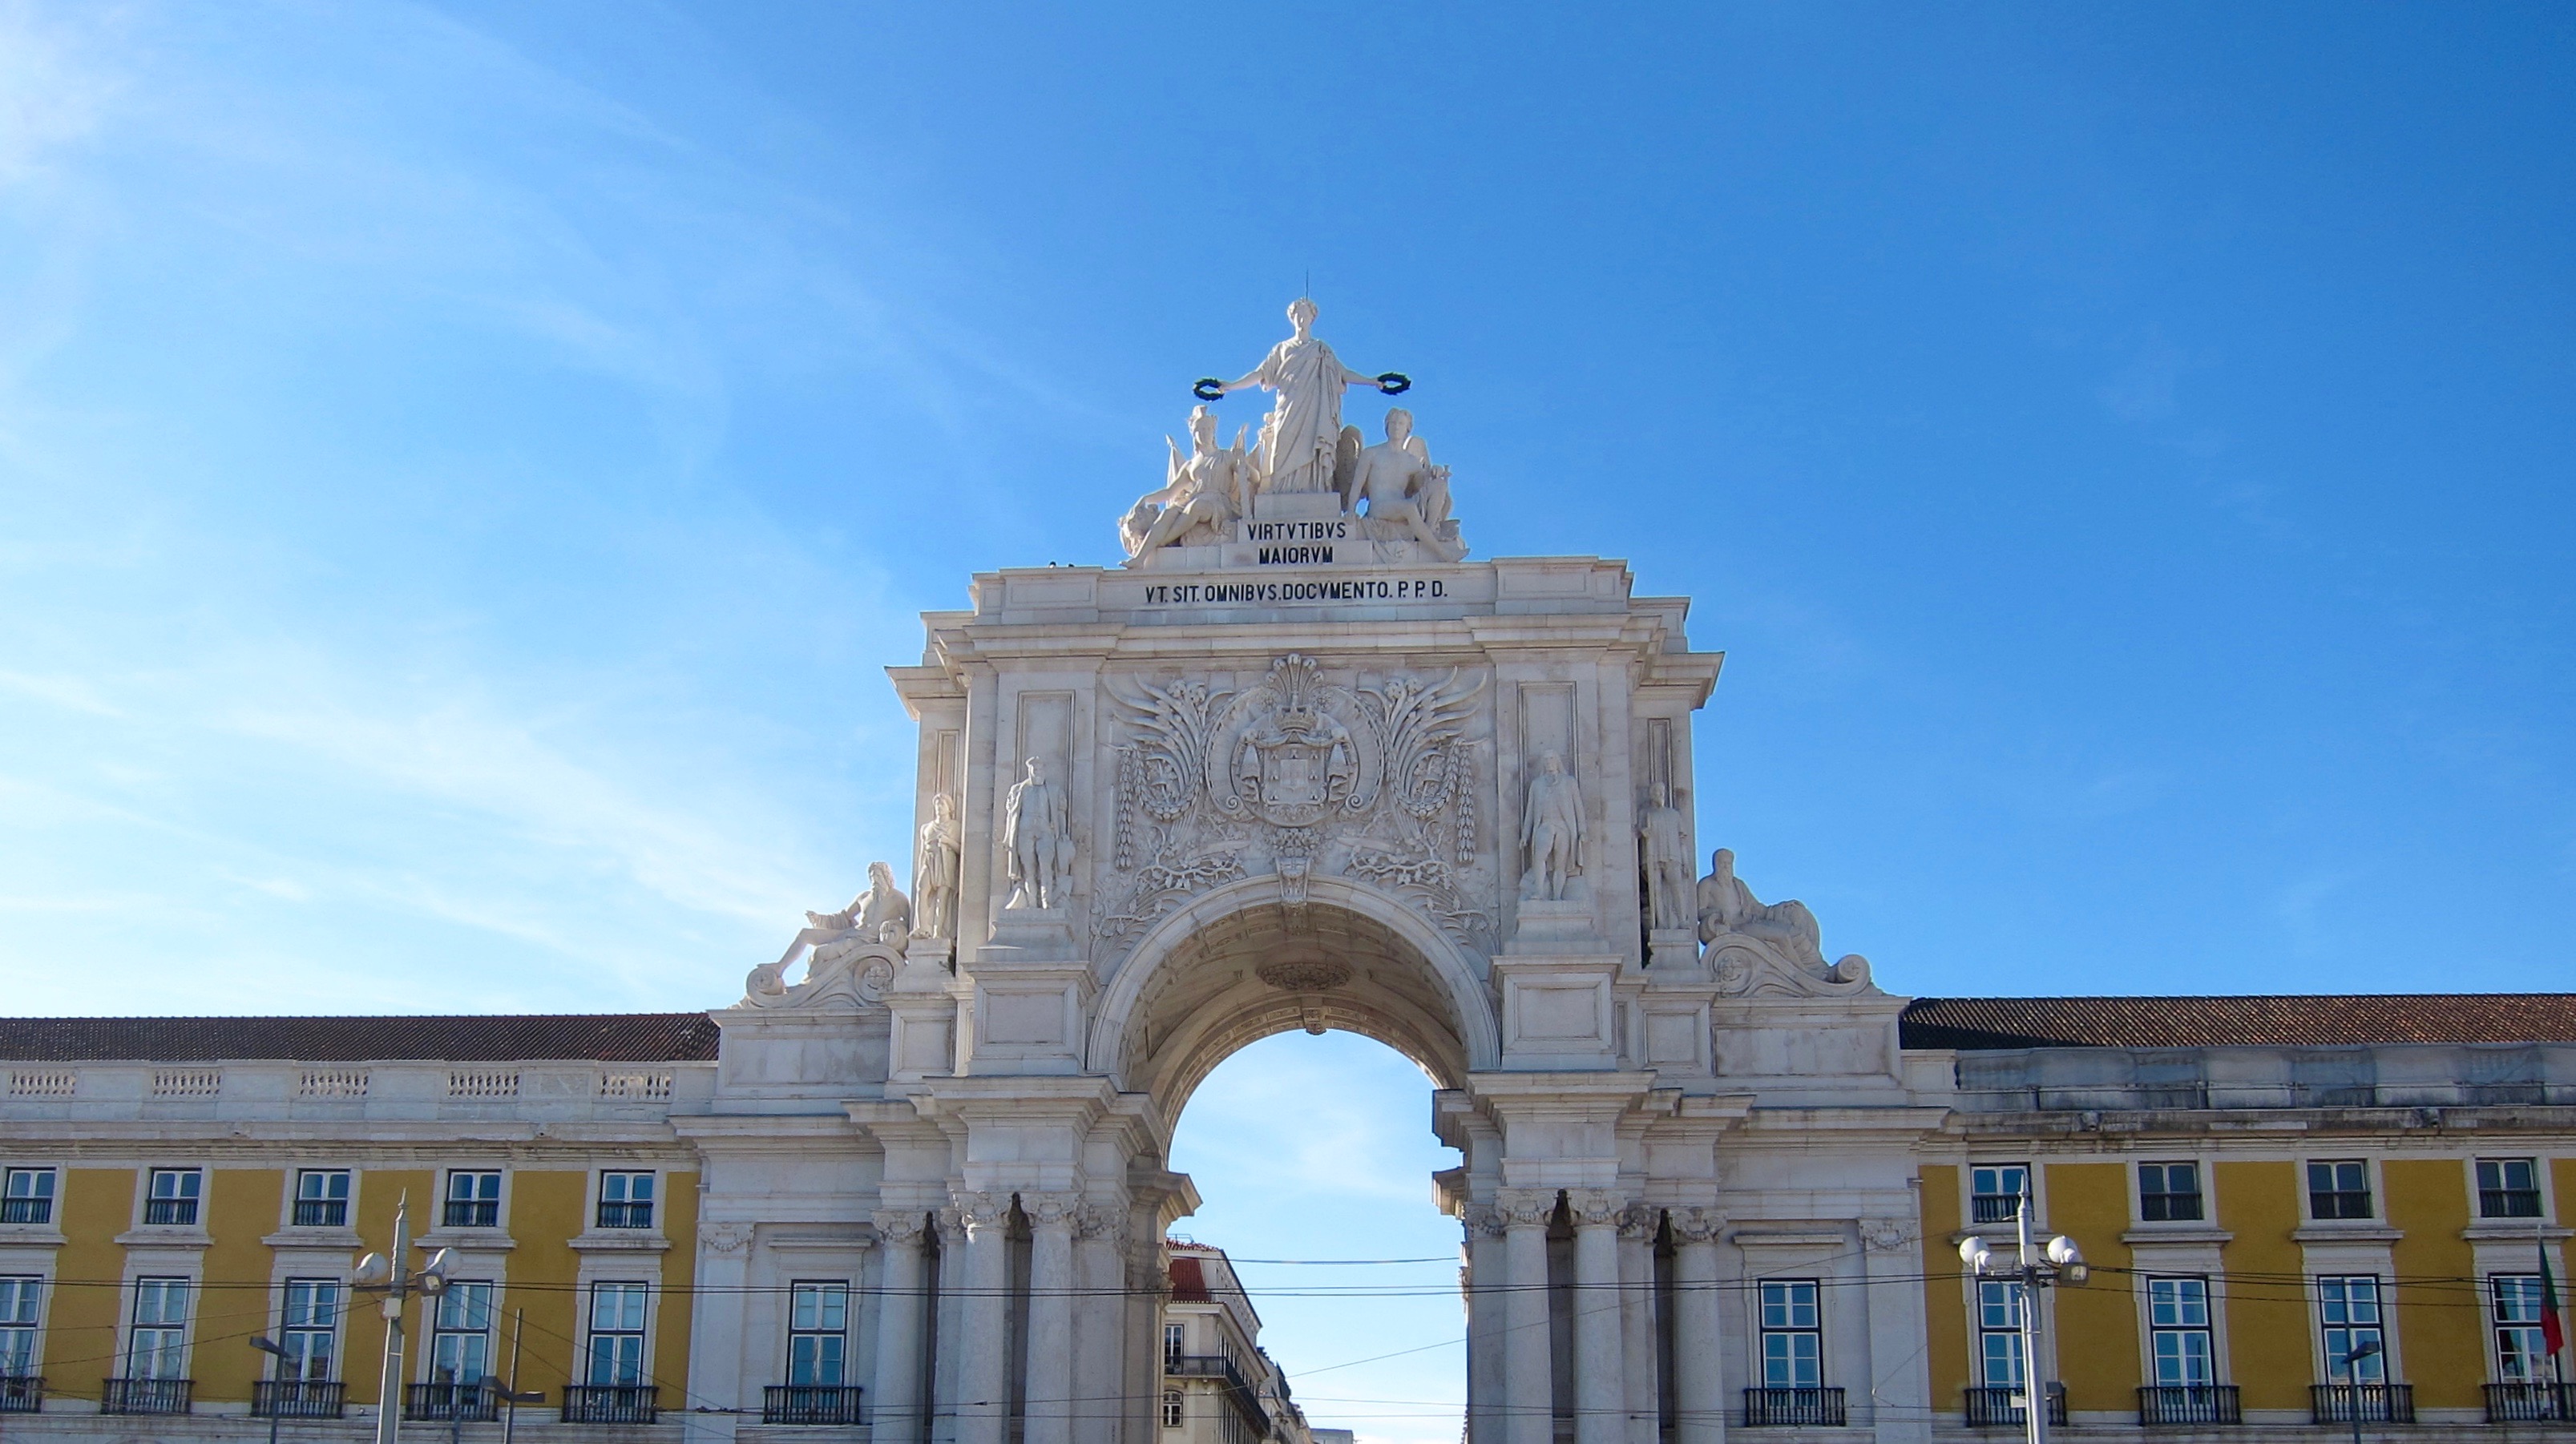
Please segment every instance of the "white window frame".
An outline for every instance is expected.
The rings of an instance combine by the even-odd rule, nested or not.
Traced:
[[[2205,1160],[2194,1157],[2140,1159],[2129,1168],[2133,1207],[2132,1216],[2140,1226],[2151,1228],[2207,1228],[2213,1226],[2214,1210],[2210,1187],[2210,1170]],[[2169,1169],[2178,1166],[2191,1167],[2196,1187],[2194,1195],[2199,1207],[2199,1217],[2191,1219],[2150,1219],[2147,1215],[2148,1192],[2144,1186],[2144,1170],[2150,1167]],[[2171,1197],[2170,1191],[2160,1196]]]
[[[207,1226],[206,1171],[202,1166],[149,1166],[144,1171],[144,1187],[139,1192],[136,1222],[139,1227],[204,1230]],[[185,1202],[188,1206],[185,1219],[154,1219],[154,1204]],[[172,1191],[165,1195],[162,1191],[163,1179],[172,1180]]]
[[[0,1377],[37,1377],[43,1373],[45,1304],[49,1301],[51,1279],[41,1273],[10,1273],[0,1276]]]
[[[2379,1225],[2384,1220],[2385,1194],[2376,1158],[2366,1156],[2330,1155],[2301,1159],[2297,1178],[2302,1218],[2307,1222],[2329,1226],[2367,1227]],[[2370,1211],[2362,1216],[2321,1216],[2315,1210],[2315,1191],[2312,1186],[2310,1172],[2314,1167],[2355,1165],[2359,1167]],[[2349,1192],[2337,1188],[2336,1193]]]
[[[2478,1156],[2469,1162],[2472,1215],[2476,1223],[2489,1225],[2526,1226],[2545,1224],[2551,1212],[2547,1181],[2549,1159],[2544,1156]],[[2537,1212],[2528,1215],[2514,1214],[2489,1215],[2484,1209],[2485,1193],[2483,1170],[2490,1166],[2503,1167],[2516,1164],[2524,1165],[2531,1170],[2531,1186],[2527,1191],[2532,1194]]]
[[[653,1383],[651,1332],[655,1289],[650,1279],[604,1278],[589,1282],[584,1300],[584,1344],[580,1368],[583,1384],[590,1386],[645,1386]],[[635,1339],[632,1378],[600,1377],[599,1343],[602,1339]],[[600,1325],[602,1305],[611,1290],[618,1291],[617,1327],[604,1329]],[[635,1300],[635,1326],[626,1328],[626,1300]],[[626,1371],[622,1359],[609,1371],[612,1375]]]
[[[1179,1429],[1186,1426],[1186,1397],[1183,1390],[1176,1388],[1166,1388],[1161,1393],[1161,1422],[1164,1429]]]
[[[1978,1203],[1981,1198],[1992,1197],[2018,1198],[2018,1194],[1980,1194],[1977,1186],[1979,1173],[1997,1172],[1999,1185],[2003,1181],[2000,1175],[2013,1170],[2020,1170],[2033,1200],[2034,1213],[2039,1209],[2039,1171],[2035,1164],[2027,1160],[1989,1160],[1970,1162],[1961,1174],[1966,1188],[1965,1215],[1971,1228],[2010,1225],[2014,1220],[2014,1214],[2008,1210],[1999,1218],[1983,1219],[1978,1218]]]
[[[849,1303],[852,1286],[848,1279],[798,1279],[791,1281],[789,1293],[787,1363],[784,1382],[790,1386],[837,1387],[846,1385],[850,1380],[851,1326]],[[813,1340],[816,1355],[805,1379],[798,1379],[800,1341]],[[836,1328],[824,1322],[836,1306],[841,1321]],[[827,1370],[820,1355],[832,1351]],[[838,1343],[837,1353],[825,1348],[826,1343]],[[810,1316],[807,1311],[809,1297],[814,1305]]]
[[[276,1379],[297,1382],[327,1382],[339,1378],[342,1332],[349,1306],[351,1288],[343,1278],[324,1275],[298,1275],[281,1280],[276,1341],[287,1353],[272,1357],[272,1373]],[[318,1326],[310,1322],[309,1310],[318,1303],[329,1308],[329,1319]],[[313,1353],[309,1341],[320,1338],[324,1367],[317,1373],[311,1366]],[[298,1323],[299,1305],[305,1312],[305,1322]],[[328,1290],[327,1298],[314,1291]]]
[[[2388,1383],[2391,1374],[2390,1335],[2392,1297],[2388,1280],[2377,1273],[2320,1273],[2311,1277],[2321,1352],[2320,1381],[2335,1385],[2378,1385]],[[2345,1355],[2364,1338],[2378,1342],[2378,1352],[2357,1362],[2347,1375],[2339,1376]],[[2354,1284],[2369,1284],[2367,1305],[2352,1297]],[[2347,1317],[2339,1323],[2333,1316],[2340,1309]],[[2366,1307],[2367,1320],[2354,1316]]]
[[[657,1233],[662,1223],[660,1174],[657,1169],[599,1169],[592,1178],[593,1210],[589,1225],[595,1229],[635,1234]],[[613,1206],[630,1209],[638,1202],[643,1205],[644,1222],[609,1224],[606,1213]],[[644,1180],[645,1195],[640,1201],[631,1196],[635,1179]],[[610,1196],[613,1185],[620,1193],[614,1201]]]
[[[2148,1326],[2146,1334],[2146,1383],[2154,1387],[2206,1387],[2225,1382],[2225,1357],[2216,1326],[2221,1302],[2210,1277],[2196,1274],[2156,1274],[2142,1279]],[[2163,1374],[2164,1351],[2160,1348],[2160,1336],[2170,1334],[2180,1337],[2196,1334],[2204,1341],[2205,1378],[2168,1380]],[[2171,1301],[2177,1322],[2160,1324],[2158,1311],[2167,1306],[2158,1296],[2158,1285],[2176,1285]],[[2198,1324],[2185,1323],[2182,1311],[2188,1307],[2188,1290],[2183,1286],[2196,1286],[2201,1319]]]
[[[496,1278],[453,1278],[438,1298],[428,1305],[429,1326],[426,1346],[419,1349],[419,1381],[425,1383],[450,1383],[462,1386],[479,1386],[482,1375],[495,1372],[495,1324],[500,1306],[500,1283]],[[474,1378],[442,1377],[442,1369],[455,1371],[460,1364],[442,1362],[442,1355],[453,1359],[468,1353],[474,1354],[479,1371]],[[480,1328],[473,1326],[473,1309],[481,1309]]]
[[[2496,1383],[2547,1383],[2555,1380],[2541,1341],[2541,1293],[2539,1272],[2498,1271],[2486,1275],[2481,1301],[2489,1362]],[[2537,1368],[2517,1374],[2507,1368],[2508,1360],[2516,1355],[2505,1347],[2507,1333],[2527,1334],[2533,1346],[2525,1356],[2536,1363]],[[2528,1317],[2507,1318],[2508,1285],[2512,1285],[2515,1300],[2528,1299]]]
[[[176,1380],[189,1378],[189,1352],[198,1281],[186,1275],[155,1274],[136,1277],[129,1288],[122,1378],[130,1379]],[[148,1357],[156,1362],[169,1361],[171,1372],[138,1373],[138,1364],[145,1356],[140,1350],[143,1335],[148,1329],[156,1339]],[[172,1287],[176,1286],[178,1320],[174,1323],[166,1319]],[[147,1303],[151,1304],[152,1319],[145,1319]]]
[[[43,1217],[28,1219],[0,1219],[0,1228],[59,1228],[63,1171],[52,1165],[13,1165],[0,1172],[0,1200],[12,1207],[41,1202]],[[18,1190],[23,1179],[28,1190],[23,1193]],[[31,1207],[20,1211],[34,1212]]]
[[[287,1227],[344,1229],[352,1227],[356,1209],[356,1171],[350,1168],[330,1165],[297,1166],[293,1171],[286,1223]],[[303,1206],[306,1202],[340,1203],[339,1223],[302,1223]],[[325,1193],[309,1200],[305,1192],[307,1179],[322,1180]],[[341,1181],[341,1190],[336,1199],[328,1194],[329,1180],[335,1176]]]
[[[1974,1364],[1977,1387],[2024,1389],[2019,1312],[2025,1301],[2023,1288],[2017,1281],[1980,1277],[1972,1280],[1975,1288],[1973,1331],[1979,1349]],[[2005,1341],[2001,1356],[2006,1360],[2005,1377],[1997,1379],[1993,1365],[1997,1357],[1994,1340]],[[2007,1321],[1999,1325],[1992,1321],[1999,1316]],[[1990,1290],[1996,1297],[1990,1300]]]
[[[1753,1367],[1758,1387],[1765,1389],[1799,1389],[1828,1387],[1825,1351],[1824,1280],[1818,1277],[1760,1278],[1755,1289],[1756,1350]],[[1774,1382],[1771,1377],[1771,1342],[1774,1337],[1792,1340],[1803,1337],[1813,1339],[1813,1383]],[[1806,1325],[1773,1325],[1773,1290],[1779,1290],[1783,1307],[1792,1311],[1785,1317],[1796,1318],[1797,1290],[1804,1288],[1813,1323]],[[1794,1377],[1799,1362],[1794,1346],[1784,1355]]]
[[[438,1226],[441,1231],[499,1230],[507,1227],[510,1170],[501,1167],[481,1166],[459,1166],[444,1169],[440,1184]],[[450,1221],[449,1206],[457,1202],[491,1203],[491,1223],[455,1223]],[[468,1177],[496,1179],[489,1199],[480,1196],[480,1184],[475,1198],[460,1200],[454,1194],[456,1178]]]

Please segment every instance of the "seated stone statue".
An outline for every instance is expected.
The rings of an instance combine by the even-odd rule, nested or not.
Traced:
[[[1817,922],[1802,902],[1790,900],[1764,905],[1734,872],[1734,853],[1721,847],[1712,854],[1712,873],[1697,883],[1699,937],[1704,944],[1730,933],[1767,942],[1794,961],[1824,968]]]
[[[1203,527],[1209,540],[1221,539],[1249,505],[1250,462],[1240,432],[1235,447],[1228,449],[1217,446],[1217,420],[1204,404],[1193,411],[1189,426],[1194,448],[1186,454],[1167,437],[1170,454],[1166,487],[1142,497],[1121,524],[1121,536],[1131,559],[1165,546],[1181,543]]]
[[[839,941],[876,942],[900,938],[910,927],[911,911],[908,900],[896,887],[889,863],[876,862],[869,864],[870,887],[843,910],[831,914],[805,913],[809,926],[799,932],[773,967],[783,970],[809,945],[817,949]]]
[[[1462,558],[1466,550],[1448,525],[1448,469],[1430,463],[1425,445],[1413,433],[1413,418],[1405,408],[1391,408],[1385,416],[1386,441],[1361,451],[1353,464],[1347,506],[1356,513],[1364,501],[1372,533],[1387,539],[1413,539],[1432,559],[1452,561]]]

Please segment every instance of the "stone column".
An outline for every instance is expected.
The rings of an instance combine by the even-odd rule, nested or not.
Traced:
[[[1499,1351],[1506,1344],[1510,1295],[1501,1287],[1508,1274],[1505,1246],[1507,1214],[1492,1204],[1470,1204],[1462,1211],[1466,1255],[1462,1281],[1467,1317],[1467,1372],[1468,1396],[1466,1426],[1468,1444],[1507,1444],[1506,1412],[1498,1383],[1505,1376]]]
[[[1078,1285],[1074,1267],[1074,1234],[1078,1197],[1069,1193],[1022,1194],[1020,1203],[1031,1223],[1030,1302],[1027,1342],[1024,1444],[1072,1444],[1071,1423],[1078,1410],[1073,1396],[1074,1298]]]
[[[1626,1379],[1622,1343],[1623,1329],[1617,1232],[1622,1209],[1615,1195],[1584,1189],[1568,1197],[1576,1232],[1574,1310],[1576,1444],[1626,1444]]]
[[[916,1444],[921,1438],[920,1388],[923,1353],[922,1332],[928,1318],[924,1294],[926,1217],[922,1211],[884,1210],[873,1216],[883,1255],[871,1415],[873,1444]]]
[[[698,1364],[691,1381],[699,1396],[742,1404],[760,1398],[760,1385],[745,1380],[744,1340],[750,1335],[750,1301],[754,1296],[746,1285],[755,1226],[747,1222],[710,1221],[700,1224],[697,1261],[698,1307],[692,1311],[692,1357]],[[692,1444],[733,1438],[730,1418],[722,1421],[691,1415],[684,1433]]]
[[[956,1195],[957,1210],[966,1233],[965,1285],[958,1366],[957,1444],[1006,1444],[1010,1383],[1007,1352],[1009,1293],[1009,1250],[1007,1230],[1012,1198],[1007,1194],[963,1193]]]
[[[1676,1444],[1724,1444],[1726,1412],[1722,1391],[1717,1235],[1722,1222],[1713,1208],[1678,1208],[1670,1211],[1676,1243],[1675,1276],[1675,1326]]]
[[[1866,1285],[1862,1290],[1867,1316],[1871,1379],[1869,1420],[1879,1444],[1926,1444],[1931,1436],[1932,1399],[1929,1392],[1924,1269],[1914,1217],[1887,1217],[1858,1220]]]
[[[1637,1204],[1620,1214],[1618,1237],[1622,1315],[1622,1343],[1625,1368],[1626,1444],[1659,1444],[1660,1412],[1653,1250],[1661,1209]]]
[[[1138,1410],[1120,1405],[1127,1392],[1126,1359],[1128,1334],[1125,1265],[1126,1229],[1124,1207],[1086,1203],[1076,1212],[1075,1268],[1083,1293],[1074,1303],[1075,1355],[1073,1430],[1075,1444],[1117,1444],[1126,1433],[1125,1419]]]
[[[1508,1189],[1499,1191],[1497,1201],[1505,1220],[1505,1287],[1509,1301],[1501,1398],[1506,1420],[1505,1444],[1553,1444],[1552,1366],[1546,1229],[1556,1200],[1553,1191]]]

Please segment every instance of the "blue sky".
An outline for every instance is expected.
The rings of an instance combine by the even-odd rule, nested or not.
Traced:
[[[910,744],[880,668],[918,655],[917,611],[959,605],[975,567],[1114,559],[1114,519],[1156,478],[1193,377],[1248,368],[1310,274],[1324,335],[1363,369],[1399,369],[1479,554],[1591,551],[1630,559],[1643,592],[1693,595],[1693,639],[1730,657],[1699,734],[1699,828],[1766,898],[1796,895],[1901,993],[2560,988],[2576,904],[2568,459],[2576,450],[2568,11],[2544,6],[928,7],[511,3],[0,6],[0,962],[18,1013],[679,1008],[725,1003],[805,909],[846,900],[871,858],[902,856]],[[1322,1075],[1417,1135],[1420,1102],[1355,1062]],[[1250,1100],[1290,1074],[1291,1043],[1239,1061]]]

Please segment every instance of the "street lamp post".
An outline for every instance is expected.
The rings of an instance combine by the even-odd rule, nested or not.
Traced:
[[[2362,1444],[2362,1397],[2357,1365],[2361,1360],[2379,1355],[2383,1351],[2380,1340],[2368,1340],[2341,1356],[2340,1361],[2350,1392],[2350,1414],[2354,1444]]]
[[[359,1291],[383,1294],[381,1307],[386,1324],[386,1337],[380,1384],[380,1402],[376,1433],[377,1444],[397,1444],[400,1416],[404,1309],[412,1293],[431,1300],[444,1291],[451,1262],[450,1252],[442,1248],[432,1253],[423,1268],[415,1272],[406,1265],[413,1248],[405,1196],[398,1202],[391,1255],[365,1254],[356,1268],[354,1282]]]
[[[252,1337],[249,1342],[254,1349],[277,1358],[282,1363],[287,1357],[286,1351],[270,1338],[262,1335]],[[279,1406],[281,1402],[280,1392],[275,1389],[273,1380],[270,1416],[269,1444],[278,1444],[280,1419]]]
[[[1983,1238],[1972,1235],[1960,1243],[1960,1256],[1975,1275],[2007,1280],[2016,1284],[2027,1444],[2047,1444],[2047,1388],[2041,1376],[2039,1341],[2039,1289],[2061,1282],[2081,1286],[2089,1277],[2089,1268],[2072,1238],[2053,1236],[2035,1250],[2032,1194],[2026,1177],[2017,1212],[2017,1249],[2012,1266],[1997,1264],[1992,1249]]]

